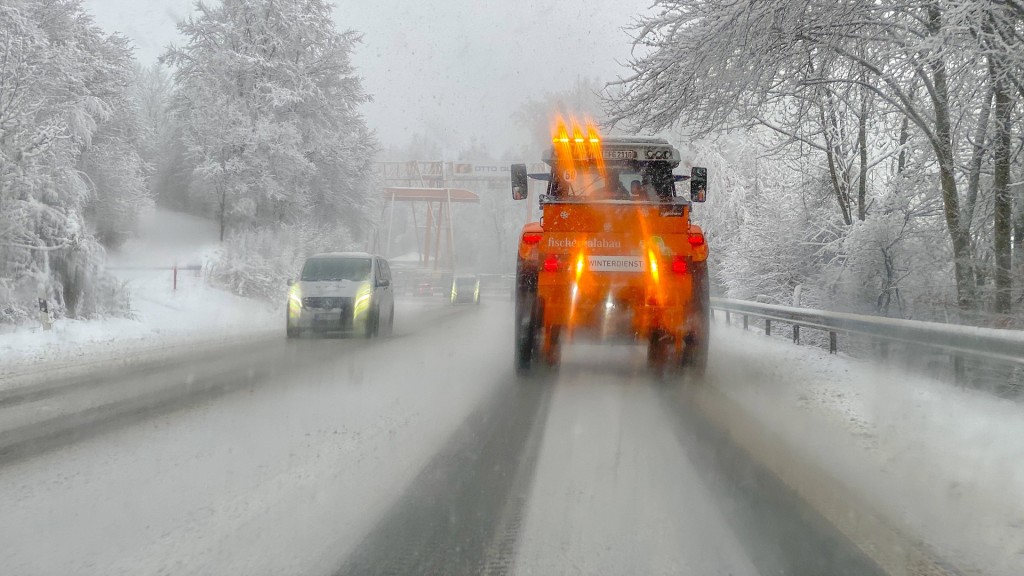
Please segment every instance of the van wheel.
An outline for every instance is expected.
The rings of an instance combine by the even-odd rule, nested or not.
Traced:
[[[372,309],[366,323],[364,334],[364,338],[371,339],[378,335],[379,327],[379,311]]]
[[[293,326],[291,320],[290,310],[289,306],[286,306],[286,337],[290,339],[295,338],[299,336],[299,329]]]

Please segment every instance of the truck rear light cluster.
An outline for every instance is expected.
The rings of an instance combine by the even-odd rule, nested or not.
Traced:
[[[538,233],[527,232],[522,235],[522,239],[523,243],[530,245],[538,244],[542,238],[542,234]]]
[[[678,274],[686,274],[688,271],[688,266],[686,260],[682,257],[677,255],[673,259],[671,265],[671,269],[673,273]]]
[[[703,233],[690,233],[688,239],[691,246],[695,248],[705,245],[705,239]]]
[[[560,260],[557,255],[551,254],[544,259],[542,267],[545,272],[557,272],[564,266]]]

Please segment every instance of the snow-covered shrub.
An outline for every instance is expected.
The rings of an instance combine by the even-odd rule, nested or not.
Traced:
[[[296,225],[235,232],[226,240],[210,265],[209,276],[212,283],[242,296],[266,299],[272,301],[281,301],[287,290],[287,281],[296,277],[305,257],[321,252],[359,250],[360,246],[355,245],[348,234],[342,229],[330,229]]]

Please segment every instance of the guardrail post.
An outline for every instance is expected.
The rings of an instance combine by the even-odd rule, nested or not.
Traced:
[[[953,376],[957,385],[976,387],[983,384],[996,394],[1010,392],[1020,396],[1024,387],[1018,379],[1024,371],[1024,354],[1021,350],[1019,335],[993,329],[962,327],[954,324],[843,313],[720,298],[711,298],[717,312],[726,312],[726,322],[731,324],[732,311],[741,316],[744,330],[759,329],[758,322],[763,322],[764,335],[772,337],[772,323],[778,321],[783,327],[792,326],[792,341],[799,346],[802,327],[828,333],[828,350],[830,354],[838,354],[838,334],[842,332],[850,350],[864,352],[881,364],[905,357],[921,356],[923,350],[934,357],[947,377]],[[1004,374],[1004,366],[1013,370]]]
[[[173,267],[172,291],[176,291],[177,285],[178,268],[176,264]]]
[[[730,311],[728,310],[725,311],[725,316],[726,324],[729,325],[731,324],[731,320]]]
[[[953,353],[953,365],[955,382],[962,388],[966,388],[967,384],[965,365],[963,355]]]
[[[48,308],[48,301],[44,298],[38,298],[39,317],[40,323],[45,331],[51,330],[52,326],[52,320]]]

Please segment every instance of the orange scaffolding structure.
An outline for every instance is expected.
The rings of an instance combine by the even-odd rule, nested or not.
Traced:
[[[387,233],[385,247],[390,252],[395,206],[396,201],[413,203],[412,210],[413,220],[420,257],[420,266],[424,268],[431,267],[436,271],[440,268],[454,269],[456,257],[452,213],[452,203],[480,203],[480,196],[466,189],[456,188],[394,187],[386,187],[383,192],[390,204]],[[421,205],[424,210],[422,226],[416,211]]]

